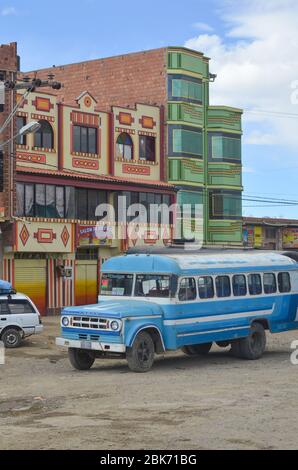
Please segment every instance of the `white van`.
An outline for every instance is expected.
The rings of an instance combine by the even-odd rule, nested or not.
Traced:
[[[21,293],[17,293],[12,289],[10,284],[4,281],[0,281],[0,339],[6,348],[14,348],[19,347],[24,338],[36,334],[41,333],[43,329],[39,312],[29,297]]]

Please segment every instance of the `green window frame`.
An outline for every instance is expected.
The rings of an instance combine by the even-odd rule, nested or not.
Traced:
[[[202,84],[200,83],[196,83],[196,82],[184,79],[173,79],[172,82],[172,95],[173,97],[189,99],[189,100],[202,101],[203,92],[202,89]]]
[[[202,156],[203,152],[203,144],[202,133],[183,129],[173,129],[173,150],[175,153],[195,155],[198,156]]]
[[[238,196],[230,194],[212,194],[212,208],[211,212],[213,217],[242,217],[242,199],[241,195]]]
[[[241,139],[237,138],[216,135],[211,137],[211,155],[212,159],[221,160],[230,160],[241,161]]]

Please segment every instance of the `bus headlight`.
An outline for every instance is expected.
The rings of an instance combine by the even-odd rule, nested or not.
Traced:
[[[67,317],[63,317],[61,320],[61,322],[62,326],[66,327],[69,326],[70,322],[69,318]]]
[[[120,330],[121,328],[121,322],[117,321],[118,320],[114,320],[110,322],[110,326],[111,330],[116,331]]]

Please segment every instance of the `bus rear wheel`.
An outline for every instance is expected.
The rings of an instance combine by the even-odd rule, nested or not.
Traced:
[[[81,349],[73,348],[69,348],[68,351],[69,360],[71,364],[75,369],[80,370],[89,370],[92,366],[95,360],[95,356],[93,352]]]
[[[182,349],[182,350],[186,355],[190,356],[207,355],[211,349],[212,345],[212,341],[211,343],[200,344],[196,345],[184,346]]]
[[[147,372],[151,369],[154,361],[155,351],[154,343],[152,337],[148,332],[143,331],[139,333],[136,337],[132,346],[127,349],[126,357],[128,364],[129,368],[134,372],[142,373]]]
[[[232,354],[236,357],[245,359],[250,360],[256,360],[261,358],[266,348],[266,335],[264,327],[259,323],[253,323],[251,327],[249,335],[245,338],[238,339],[232,343]]]

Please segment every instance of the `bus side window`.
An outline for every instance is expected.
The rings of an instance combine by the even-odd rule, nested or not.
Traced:
[[[262,294],[262,285],[261,276],[258,274],[251,274],[248,276],[248,280],[249,290],[250,295],[258,295]]]
[[[282,293],[287,293],[291,291],[291,284],[290,277],[289,273],[285,272],[284,273],[280,273],[278,274],[278,278],[279,292]]]
[[[234,296],[238,297],[241,296],[245,296],[247,295],[247,291],[246,278],[244,275],[236,275],[234,276],[233,277],[233,292]]]
[[[277,286],[275,274],[271,273],[265,273],[263,278],[264,288],[264,293],[267,294],[272,294],[277,292]]]
[[[198,280],[198,286],[200,299],[205,299],[214,298],[214,291],[213,278],[209,276],[205,277],[200,277]]]
[[[216,287],[217,297],[222,298],[231,296],[231,291],[230,278],[227,276],[218,276],[216,279]]]
[[[185,278],[181,280],[179,292],[178,296],[180,301],[190,301],[195,300],[197,296],[196,289],[196,283],[194,278]]]

